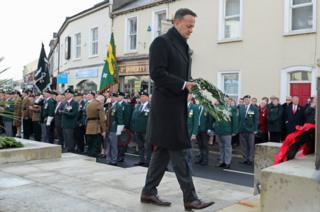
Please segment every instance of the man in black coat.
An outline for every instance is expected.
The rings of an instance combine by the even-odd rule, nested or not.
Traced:
[[[295,131],[296,129],[295,127],[298,125],[303,125],[304,123],[304,115],[303,106],[302,108],[299,104],[299,97],[295,96],[292,99],[292,104],[288,105],[285,112],[285,123],[287,134],[289,134]]]
[[[161,200],[157,194],[157,187],[160,183],[169,162],[171,160],[175,172],[181,189],[183,192],[184,206],[186,210],[199,209],[205,208],[213,204],[214,202],[205,203],[198,199],[192,179],[191,171],[187,162],[186,149],[191,148],[191,144],[187,128],[187,99],[188,91],[195,85],[188,81],[191,77],[191,67],[190,50],[187,41],[193,30],[195,23],[196,14],[188,9],[179,9],[176,13],[174,19],[174,26],[165,35],[158,37],[152,42],[149,55],[150,75],[154,83],[154,87],[151,105],[150,122],[150,128],[148,132],[148,140],[156,147],[152,157],[146,178],[146,182],[141,195],[141,202],[146,203],[150,203],[162,206],[170,206],[172,203]]]

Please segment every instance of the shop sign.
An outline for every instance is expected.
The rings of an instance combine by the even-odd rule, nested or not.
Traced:
[[[94,78],[98,77],[98,68],[93,68],[93,69],[77,70],[76,73],[76,77],[77,79],[88,78]]]

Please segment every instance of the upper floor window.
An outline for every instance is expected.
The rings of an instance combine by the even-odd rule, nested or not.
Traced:
[[[90,56],[94,56],[98,55],[98,27],[94,27],[96,28],[92,28],[91,31],[91,43]]]
[[[219,36],[219,40],[230,40],[239,39],[241,38],[242,18],[242,0],[220,0],[220,11]]]
[[[162,22],[166,20],[166,16],[167,16],[166,10],[160,10],[162,11],[158,11],[154,13],[154,22],[153,26],[154,34],[154,38],[157,37],[163,33],[162,26]]]
[[[75,40],[74,38],[75,42],[74,42],[75,44],[75,50],[74,48],[75,52],[75,58],[80,58],[81,56],[81,33],[77,33],[76,35],[75,33]]]
[[[285,0],[285,33],[289,34],[291,33],[295,34],[296,33],[302,33],[315,31],[316,21],[315,17],[316,7],[316,0]]]
[[[126,36],[127,41],[126,50],[129,51],[133,51],[137,49],[137,17],[131,17],[133,18],[129,18],[128,17],[126,27],[127,25]]]

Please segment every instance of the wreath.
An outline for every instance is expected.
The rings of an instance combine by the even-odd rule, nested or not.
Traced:
[[[220,90],[216,87],[207,81],[201,78],[196,78],[198,79],[190,80],[196,84],[196,85],[192,87],[191,92],[200,105],[202,105],[207,112],[217,121],[230,121],[230,116],[231,116],[229,107],[225,100],[226,95]],[[210,94],[212,98],[219,102],[219,106],[214,104],[213,103],[206,95],[206,92]]]

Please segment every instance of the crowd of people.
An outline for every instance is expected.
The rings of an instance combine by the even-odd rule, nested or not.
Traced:
[[[112,93],[108,91],[102,94],[92,92],[83,94],[68,88],[63,94],[46,88],[42,94],[35,95],[29,90],[24,90],[21,94],[17,92],[0,92],[0,117],[4,131],[7,136],[13,136],[61,145],[64,152],[84,153],[94,157],[106,157],[108,163],[114,165],[123,162],[129,143],[133,142],[136,146],[139,154],[139,162],[135,165],[148,166],[154,146],[147,142],[149,115],[151,108],[151,95],[144,91],[130,95],[122,92]],[[188,162],[207,166],[209,162],[209,151],[210,141],[214,140],[218,145],[220,153],[218,167],[229,168],[232,161],[232,148],[240,144],[241,151],[244,159],[243,164],[252,165],[253,161],[255,144],[268,141],[277,142],[283,141],[287,135],[295,131],[295,126],[307,123],[315,123],[315,99],[311,97],[305,105],[299,105],[299,97],[287,97],[285,103],[281,104],[276,96],[262,98],[258,105],[257,100],[247,95],[240,99],[238,105],[234,99],[227,97],[226,100],[229,106],[230,121],[220,120],[214,120],[205,108],[197,103],[190,93],[188,99],[188,137],[197,145],[199,154],[193,158],[190,152]],[[215,103],[217,107],[224,107],[218,103]]]

